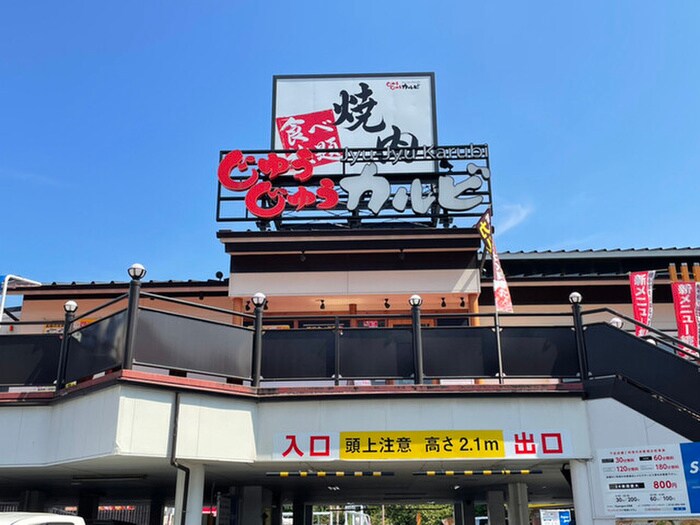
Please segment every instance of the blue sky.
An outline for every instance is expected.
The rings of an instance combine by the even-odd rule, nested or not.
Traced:
[[[435,71],[439,136],[441,144],[489,143],[490,147],[498,247],[499,251],[700,246],[697,211],[700,194],[700,1],[560,1],[418,2],[414,1],[268,2],[18,1],[0,2],[0,186],[3,223],[0,256],[0,273],[14,273],[46,282],[124,280],[130,263],[143,262],[153,279],[206,279],[228,269],[228,260],[214,233],[222,226],[215,222],[216,169],[219,149],[268,148],[273,74]]]

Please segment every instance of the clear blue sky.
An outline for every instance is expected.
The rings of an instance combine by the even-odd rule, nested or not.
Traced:
[[[434,71],[436,75],[439,139],[444,144],[489,142],[492,161],[497,242],[499,251],[699,246],[698,203],[700,196],[700,7],[699,1],[465,1],[443,2],[392,1],[246,2],[240,1],[98,2],[6,0],[0,4],[0,178],[2,226],[0,273],[15,273],[45,282],[125,280],[128,264],[141,261],[154,279],[206,279],[228,269],[228,260],[214,233],[222,226],[215,222],[216,169],[219,149],[269,147],[272,75],[278,74]]]

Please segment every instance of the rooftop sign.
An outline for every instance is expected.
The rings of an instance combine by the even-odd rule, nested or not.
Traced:
[[[221,151],[218,175],[217,220],[221,222],[255,221],[261,229],[288,227],[293,222],[346,224],[356,228],[371,222],[402,222],[432,226],[449,226],[455,217],[479,217],[491,204],[491,194],[488,145],[437,146],[433,74],[406,74],[320,77],[275,77],[272,136],[273,150]]]

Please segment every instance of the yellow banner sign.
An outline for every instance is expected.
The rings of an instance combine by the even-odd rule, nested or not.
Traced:
[[[402,431],[370,432],[340,432],[340,460],[395,460],[418,459],[424,460],[437,459],[485,459],[505,457],[505,448],[503,432],[499,430],[471,430],[467,431]]]

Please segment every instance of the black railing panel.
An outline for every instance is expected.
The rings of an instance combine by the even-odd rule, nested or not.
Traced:
[[[56,380],[61,341],[61,336],[57,334],[0,335],[0,385],[22,385],[31,386],[52,385]]]
[[[340,339],[340,371],[341,377],[350,378],[411,378],[414,372],[414,366],[412,342],[412,333],[410,328],[359,328],[355,329],[344,329]]]
[[[168,369],[239,378],[250,378],[253,340],[253,332],[245,328],[163,312],[140,308],[138,314],[134,352],[134,363]]]
[[[589,371],[594,376],[621,375],[671,400],[700,413],[700,399],[697,393],[697,388],[700,381],[700,370],[697,365],[686,360],[633,335],[620,330],[606,324],[593,324],[587,326],[584,332]]]
[[[503,327],[501,333],[501,343],[504,374],[508,377],[526,376],[535,377],[575,377],[579,372],[579,364],[576,343],[575,333],[572,327],[545,327],[529,326],[527,327]]]
[[[97,321],[70,334],[68,342],[65,381],[69,382],[79,380],[110,369],[121,367],[122,363],[126,328],[126,311],[122,311]]]
[[[472,327],[468,328],[422,328],[423,339],[424,371],[428,377],[495,377],[498,373],[498,362],[496,338],[493,329],[486,327]]]
[[[267,330],[263,332],[262,347],[262,379],[267,380],[296,379],[333,379],[335,362],[334,346],[335,334],[334,330],[318,329],[293,329],[291,330]]]

